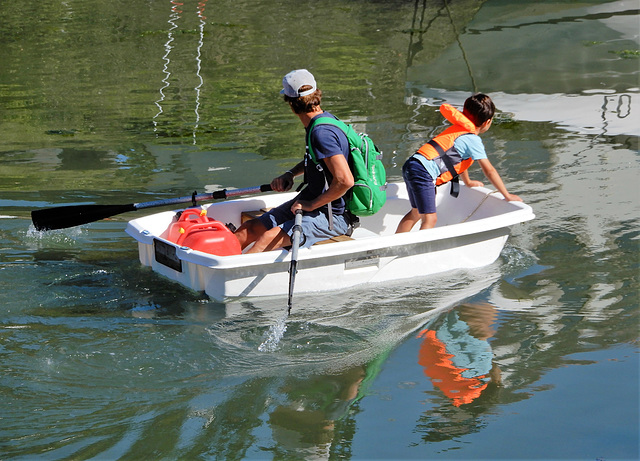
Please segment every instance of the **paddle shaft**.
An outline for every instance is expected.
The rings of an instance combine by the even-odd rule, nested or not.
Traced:
[[[241,189],[237,189],[229,190],[225,189],[211,193],[206,193],[170,199],[166,199],[154,201],[133,204],[135,210],[138,210],[147,208],[171,205],[183,203],[220,199],[226,199],[230,197],[253,194],[263,192],[272,191],[271,186],[267,184],[259,186]]]
[[[295,216],[295,223],[293,229],[293,236],[291,252],[291,263],[289,271],[289,281],[288,304],[288,308],[287,315],[289,315],[291,311],[293,299],[293,293],[295,278],[297,271],[297,261],[302,229],[301,225],[302,221],[302,210],[297,210]]]
[[[73,205],[56,207],[32,211],[32,220],[36,230],[52,230],[72,227],[100,220],[119,214],[148,208],[172,205],[190,202],[194,204],[199,201],[218,199],[224,199],[237,196],[269,191],[273,190],[269,184],[248,188],[216,191],[212,193],[196,194],[189,196],[138,203],[119,205]]]

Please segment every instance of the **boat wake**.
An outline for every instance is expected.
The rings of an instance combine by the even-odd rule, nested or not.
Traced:
[[[307,372],[337,372],[365,364],[396,347],[403,339],[412,334],[439,313],[491,286],[500,276],[500,263],[483,268],[483,272],[471,271],[453,271],[442,276],[413,280],[409,283],[387,283],[360,289],[310,295],[301,295],[296,298],[296,307],[289,316],[284,312],[285,298],[259,298],[226,303],[224,318],[205,327],[212,345],[210,351],[216,372],[226,377],[247,375],[267,377],[290,373],[294,369],[296,374]]]

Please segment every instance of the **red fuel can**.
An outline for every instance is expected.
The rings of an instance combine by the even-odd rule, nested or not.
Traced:
[[[221,256],[236,255],[241,254],[241,249],[240,244],[235,235],[221,222],[206,216],[206,210],[194,209],[188,209],[183,211],[178,221],[171,225],[167,239],[174,242],[179,245],[191,248],[195,250],[217,255]]]
[[[209,222],[210,218],[206,217],[206,210],[199,208],[192,208],[182,211],[178,220],[170,224],[167,239],[172,242],[177,243],[178,239],[182,235],[192,226],[196,224]]]

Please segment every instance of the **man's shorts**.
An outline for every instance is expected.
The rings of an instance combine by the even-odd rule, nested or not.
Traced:
[[[412,208],[416,208],[420,214],[425,214],[436,213],[436,191],[434,182],[432,178],[420,161],[412,156],[404,164],[402,170],[409,197],[410,203]]]
[[[329,238],[347,233],[349,227],[344,215],[333,215],[333,229],[329,231],[329,223],[326,214],[320,210],[315,210],[311,212],[304,212],[301,225],[302,229],[301,243],[300,246],[304,248],[309,247],[318,242]],[[292,238],[295,221],[295,216],[291,211],[291,207],[295,200],[294,199],[282,204],[257,218],[269,230],[274,227],[278,226]]]

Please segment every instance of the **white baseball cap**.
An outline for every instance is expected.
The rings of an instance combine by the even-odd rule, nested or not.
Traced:
[[[297,69],[299,70],[294,70],[285,75],[282,81],[283,87],[280,93],[293,98],[310,95],[316,91],[316,82],[312,74],[307,69]],[[304,91],[300,91],[300,88],[307,85],[311,86],[311,89]]]

